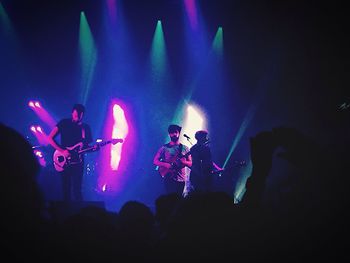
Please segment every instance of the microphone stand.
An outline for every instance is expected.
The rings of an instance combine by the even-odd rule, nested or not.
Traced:
[[[192,188],[190,180],[190,172],[188,172],[188,175],[186,172],[185,188],[184,186],[183,196],[186,197],[191,190]],[[189,142],[191,146],[193,146],[193,142],[192,144],[191,140],[189,136],[184,136],[188,142]],[[188,171],[192,168],[188,168],[187,172]]]
[[[193,145],[193,144],[190,139],[190,137],[185,137],[187,140],[191,145],[192,147]]]

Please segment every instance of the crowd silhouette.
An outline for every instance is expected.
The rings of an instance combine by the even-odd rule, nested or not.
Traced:
[[[40,168],[29,143],[14,129],[1,124],[1,146],[5,154],[1,160],[3,184],[1,192],[2,202],[2,215],[1,219],[3,257],[22,260],[35,259],[41,261],[60,261],[68,259],[87,260],[125,260],[141,262],[166,262],[216,260],[233,262],[239,260],[250,262],[270,260],[289,261],[293,262],[320,259],[335,259],[346,256],[346,244],[341,240],[348,235],[348,218],[345,211],[348,206],[347,186],[348,154],[334,147],[326,148],[292,127],[276,127],[269,131],[261,131],[250,139],[250,152],[253,169],[246,183],[246,192],[241,202],[236,204],[228,193],[218,191],[191,194],[184,198],[174,194],[161,195],[156,199],[154,212],[142,202],[130,200],[125,203],[118,212],[110,212],[103,208],[89,206],[61,221],[54,220],[39,189],[36,178]],[[281,158],[295,168],[286,188],[278,192],[278,202],[268,203],[266,183],[276,158]]]

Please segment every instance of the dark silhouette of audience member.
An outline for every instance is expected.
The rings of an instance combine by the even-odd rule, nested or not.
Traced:
[[[45,205],[43,197],[36,180],[40,169],[40,166],[33,152],[32,147],[24,137],[14,129],[3,124],[0,124],[0,131],[2,155],[1,162],[2,176],[1,201],[1,247],[3,252],[2,256],[8,255],[13,259],[23,259],[28,260],[29,258],[44,259],[51,247],[51,227],[49,222],[45,215]]]
[[[82,208],[74,214],[66,218],[59,226],[60,233],[58,237],[61,242],[59,259],[62,261],[68,258],[75,260],[99,261],[100,260],[104,261],[119,257],[122,251],[121,247],[122,243],[120,237],[118,219],[118,215],[115,213],[108,212],[103,208],[91,206]]]
[[[292,179],[291,177],[290,187],[294,187],[292,193],[294,198],[302,195],[304,206],[312,200],[324,199],[324,194],[329,186],[339,180],[330,180],[330,175],[338,170],[338,174],[333,175],[334,179],[339,178],[338,175],[344,164],[342,160],[342,156],[336,155],[323,148],[321,144],[310,138],[294,128],[282,127],[278,127],[268,131],[264,131],[259,133],[254,137],[250,139],[251,149],[251,159],[253,167],[251,176],[248,178],[246,186],[247,191],[244,197],[242,204],[251,206],[256,205],[261,205],[264,199],[263,197],[265,188],[266,179],[271,170],[274,157],[280,158],[286,161],[296,169]],[[314,195],[307,196],[310,192]]]
[[[180,203],[182,199],[179,195],[175,194],[165,194],[167,195],[162,195],[158,197],[155,201],[155,217],[156,229],[158,233],[160,239],[167,231],[168,224],[170,219],[173,215],[175,211]]]
[[[272,167],[273,154],[277,146],[274,140],[273,136],[271,132],[261,132],[254,137],[255,138],[250,138],[250,146],[251,160],[253,165],[251,174],[246,183],[246,192],[242,201],[245,206],[251,206],[255,207],[260,205],[262,201],[263,192],[265,188],[266,179]]]
[[[234,204],[232,199],[227,193],[221,192],[197,192],[188,196],[176,205],[169,218],[165,234],[160,239],[156,246],[155,253],[156,261],[163,262],[176,262],[180,260],[188,261],[191,260],[198,262],[206,260],[221,260],[228,256],[233,251],[235,238],[232,234],[234,225]]]
[[[294,253],[295,259],[302,256],[306,259],[324,258],[331,257],[341,251],[336,248],[342,246],[338,244],[340,229],[345,226],[343,209],[348,203],[348,198],[345,198],[344,184],[348,179],[344,177],[344,172],[348,166],[343,154],[338,153],[332,149],[326,148],[319,142],[302,133],[296,129],[288,127],[278,127],[268,131],[263,131],[250,139],[251,151],[251,158],[253,167],[251,175],[247,181],[245,195],[239,207],[246,209],[241,211],[248,218],[254,218],[263,214],[265,220],[260,220],[257,228],[248,235],[257,234],[265,239],[257,238],[253,245],[257,250],[257,254],[271,259],[281,254],[285,255]],[[289,178],[287,191],[281,191],[277,205],[273,206],[264,199],[269,194],[266,187],[267,178],[271,170],[274,157],[281,158],[289,163],[294,169],[291,178]],[[268,255],[266,243],[273,246],[278,253]],[[264,243],[259,249],[259,242]]]
[[[293,128],[280,127],[260,132],[250,139],[250,150],[252,165],[252,171],[246,185],[246,191],[240,204],[234,204],[232,195],[222,192],[193,193],[185,198],[170,194],[157,197],[155,216],[145,204],[137,201],[129,201],[124,204],[118,213],[111,213],[101,208],[87,207],[67,219],[62,223],[52,224],[50,218],[45,217],[44,201],[36,181],[39,166],[30,145],[18,132],[1,124],[2,148],[5,154],[1,160],[3,169],[4,186],[1,191],[2,201],[1,236],[3,255],[22,260],[33,259],[48,261],[54,257],[58,262],[68,258],[78,260],[106,260],[111,259],[144,262],[167,262],[216,260],[223,261],[242,261],[249,262],[278,260],[297,261],[302,260],[329,259],[344,256],[347,247],[342,240],[348,236],[348,217],[345,211],[349,203],[347,192],[349,163],[346,147],[340,150],[326,147]],[[272,205],[266,197],[269,193],[268,180],[275,162],[285,160],[293,169],[288,180],[288,189],[276,188],[271,190],[278,191],[276,204]]]
[[[130,260],[144,261],[150,258],[152,245],[153,247],[154,238],[153,234],[155,225],[155,220],[154,215],[149,207],[142,203],[138,201],[127,201],[121,208],[119,211],[119,219],[120,235],[123,246],[123,251],[126,257]]]

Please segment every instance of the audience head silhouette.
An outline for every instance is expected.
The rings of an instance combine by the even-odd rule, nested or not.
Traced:
[[[32,147],[26,139],[19,133],[15,130],[3,124],[0,124],[1,134],[1,148],[4,154],[2,156],[1,161],[3,184],[2,191],[1,189],[2,200],[7,200],[6,202],[2,202],[2,211],[5,211],[11,223],[18,222],[20,226],[24,226],[22,223],[26,224],[33,221],[36,218],[40,216],[41,210],[43,207],[43,199],[37,182],[37,178],[40,168],[38,161],[33,152]]]

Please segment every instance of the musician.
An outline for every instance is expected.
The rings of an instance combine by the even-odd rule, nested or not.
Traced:
[[[205,130],[200,130],[195,133],[195,137],[197,141],[197,143],[191,147],[190,152],[191,150],[192,160],[193,160],[191,170],[190,176],[190,180],[192,188],[192,193],[199,192],[208,192],[213,191],[213,185],[214,171],[222,171],[224,170],[212,161],[212,156],[211,151],[209,145],[208,132]]]
[[[192,159],[187,146],[180,143],[179,140],[180,133],[182,128],[180,126],[173,124],[168,126],[168,131],[170,142],[161,146],[154,157],[153,163],[159,167],[159,171],[164,179],[164,183],[167,194],[176,193],[180,195],[184,194],[185,181],[187,180],[186,176],[186,167],[191,167],[192,163]]]
[[[77,156],[73,152],[68,150],[67,147],[70,148],[81,142],[83,143],[83,148],[88,147],[92,140],[92,135],[90,126],[82,121],[84,116],[85,108],[83,104],[75,104],[72,109],[71,118],[61,119],[53,129],[48,136],[49,143],[67,159],[71,158],[71,162],[64,167],[63,171],[59,172],[62,179],[62,189],[64,201],[71,201],[73,192],[74,200],[79,201],[83,201],[82,192],[82,184],[84,169],[84,156]],[[60,134],[60,143],[55,142],[55,137]],[[97,144],[94,150],[98,149]]]

